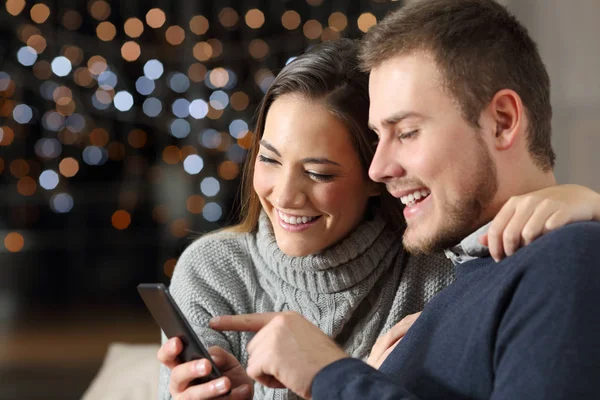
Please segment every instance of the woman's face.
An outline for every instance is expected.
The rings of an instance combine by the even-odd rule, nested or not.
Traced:
[[[350,139],[350,134],[343,123],[330,114],[322,103],[295,95],[284,95],[274,101],[267,114],[264,131],[255,165],[253,184],[263,207],[270,219],[278,245],[283,252],[292,256],[302,256],[319,252],[334,244],[347,236],[363,218],[369,197],[376,194],[376,185],[368,179]]]

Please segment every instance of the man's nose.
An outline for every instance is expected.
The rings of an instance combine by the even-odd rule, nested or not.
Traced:
[[[373,181],[387,183],[391,180],[404,176],[406,172],[398,159],[398,155],[389,143],[380,142],[377,147],[373,159],[369,168],[369,176]]]

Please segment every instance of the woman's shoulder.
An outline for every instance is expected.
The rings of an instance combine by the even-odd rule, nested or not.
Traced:
[[[183,252],[178,263],[185,262],[200,265],[207,262],[220,264],[224,263],[227,264],[237,260],[249,259],[248,253],[247,240],[249,233],[234,232],[224,229],[206,234],[194,240]]]

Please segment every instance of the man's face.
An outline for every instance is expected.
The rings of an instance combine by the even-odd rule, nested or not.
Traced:
[[[465,120],[456,101],[445,92],[440,74],[432,57],[423,51],[391,58],[371,71],[369,88],[370,94],[370,125],[378,133],[380,140],[368,174],[373,180],[385,183],[389,192],[406,204],[404,211],[407,227],[403,240],[404,246],[411,252],[432,252],[455,245],[479,226],[481,214],[490,203],[497,191],[496,167],[480,130],[474,127]]]

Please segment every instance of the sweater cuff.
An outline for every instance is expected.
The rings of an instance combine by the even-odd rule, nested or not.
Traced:
[[[319,371],[313,380],[311,388],[312,398],[314,400],[326,399],[331,400],[338,398],[342,395],[341,391],[346,386],[345,384],[351,375],[364,373],[367,374],[375,370],[363,361],[355,358],[347,357],[336,361],[328,365]]]

